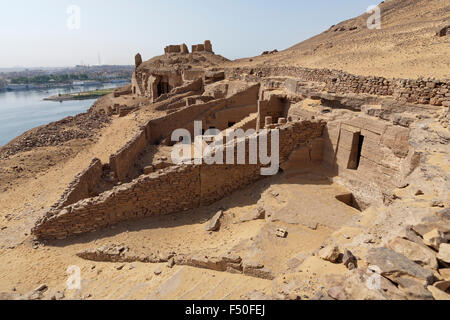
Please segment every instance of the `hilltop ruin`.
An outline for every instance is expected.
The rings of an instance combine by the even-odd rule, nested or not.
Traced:
[[[88,112],[37,128],[19,137],[0,150],[0,158],[5,164],[0,177],[13,183],[1,184],[5,195],[20,195],[27,210],[7,216],[11,224],[26,217],[29,229],[7,228],[0,236],[12,248],[8,260],[16,259],[15,246],[24,246],[28,256],[42,253],[53,258],[43,262],[59,281],[68,264],[80,266],[86,279],[85,287],[74,295],[104,298],[187,299],[431,299],[449,298],[450,183],[448,165],[450,80],[431,78],[404,79],[354,74],[328,68],[308,68],[293,63],[295,47],[285,51],[267,51],[262,56],[231,61],[215,53],[210,40],[200,44],[167,45],[159,56],[146,60],[139,53],[134,56],[135,69],[130,84],[96,101]],[[176,129],[183,129],[193,137],[203,135],[202,146],[209,145],[211,137],[203,137],[212,129],[226,136],[230,129],[249,134],[234,138],[207,155],[227,154],[230,150],[233,158],[245,158],[245,164],[209,164],[203,154],[198,161],[174,163],[171,154],[182,142],[171,137]],[[364,32],[356,20],[339,24],[310,41],[315,47],[308,52],[308,41],[298,46],[306,62],[312,52],[335,50],[328,40]],[[279,169],[276,175],[266,176],[260,173],[271,165],[251,155],[253,141],[272,143],[274,136],[279,140]],[[368,287],[367,283],[375,277],[379,287]],[[25,235],[12,245],[18,230]],[[436,33],[433,28],[433,41],[444,41]],[[196,154],[193,138],[187,148]],[[105,289],[102,282],[115,286],[115,290]],[[195,122],[201,123],[202,132],[196,131]],[[62,290],[56,280],[49,285]]]

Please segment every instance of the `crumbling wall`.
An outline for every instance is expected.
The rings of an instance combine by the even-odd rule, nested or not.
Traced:
[[[212,53],[213,51],[211,42],[208,40],[207,40],[202,44],[200,44],[192,45],[192,52],[210,52]]]
[[[278,123],[279,118],[285,117],[285,104],[281,99],[281,98],[275,95],[271,95],[269,100],[262,100],[258,101],[258,110],[257,129],[264,128],[265,126],[265,121],[266,117],[271,117],[274,124]]]
[[[188,48],[186,44],[183,44],[179,45],[172,45],[166,46],[164,50],[165,54],[175,53],[188,54],[189,52]]]
[[[149,139],[145,130],[141,130],[136,136],[117,152],[110,157],[110,164],[111,170],[115,173],[117,178],[121,181],[125,181],[130,170],[135,161],[145,148],[147,147]]]
[[[33,230],[33,234],[42,239],[61,239],[70,236],[97,230],[119,222],[146,216],[158,215],[191,209],[198,206],[200,198],[199,167],[193,166],[186,166],[182,167],[172,167],[161,172],[141,177],[128,184],[121,185],[94,198],[86,199],[65,208],[57,214],[53,214],[41,220]]]
[[[252,165],[203,165],[185,165],[167,168],[162,171],[139,177],[130,183],[118,186],[94,198],[84,199],[61,210],[49,212],[42,220],[38,222],[32,232],[40,239],[58,239],[100,229],[119,222],[136,218],[167,214],[192,209],[204,204],[209,204],[230,194],[234,191],[260,178],[260,164]],[[288,124],[280,128],[280,159],[284,161],[289,158],[292,150],[309,139],[313,139],[321,136],[325,124],[321,122],[302,122]]]
[[[234,108],[231,112],[243,118],[251,113],[256,111],[256,101],[258,96],[259,88],[258,84],[253,86],[226,99],[220,99],[189,106],[162,117],[150,120],[144,127],[135,137],[116,153],[110,157],[110,166],[119,181],[126,181],[129,173],[136,160],[149,144],[159,144],[163,140],[171,136],[173,131],[180,128],[187,129],[193,136],[194,130],[194,121],[198,120],[203,122],[205,128],[209,128],[209,126],[216,117],[216,113],[227,108]],[[201,81],[197,81],[192,84],[192,88],[196,88],[201,85]]]
[[[287,67],[261,67],[253,68],[249,67],[228,69],[226,71],[227,78],[232,79],[238,79],[250,81],[256,81],[264,77],[288,77],[297,78],[304,81],[321,82],[325,84],[324,90],[333,93],[344,93],[342,94],[355,93],[361,94],[363,93],[382,96],[390,96],[399,101],[420,104],[430,104],[435,105],[450,104],[450,79],[441,80],[429,79],[388,79],[383,77],[365,76],[360,76],[351,74],[341,71],[325,69],[314,69],[298,67]],[[287,83],[288,89],[294,92],[296,91],[295,79],[294,82]]]
[[[244,165],[221,165],[215,164],[213,165],[202,165],[201,174],[201,204],[208,205],[217,201],[237,190],[244,187],[261,178],[260,171],[260,165],[252,165],[248,164]]]
[[[83,199],[92,197],[96,187],[101,178],[103,172],[102,165],[101,161],[96,158],[91,161],[89,166],[82,172],[75,177],[73,181],[69,184],[67,188],[56,203],[51,207],[54,209],[59,209],[69,205],[77,202]]]

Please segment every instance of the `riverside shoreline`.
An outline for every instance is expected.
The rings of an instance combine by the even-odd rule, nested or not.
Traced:
[[[82,100],[95,99],[106,95],[114,92],[115,89],[105,89],[103,90],[98,90],[81,92],[77,93],[61,94],[53,96],[49,96],[49,97],[42,99],[45,101],[56,101],[60,102],[63,101],[78,100]]]

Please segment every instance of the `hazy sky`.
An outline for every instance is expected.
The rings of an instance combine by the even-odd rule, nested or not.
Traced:
[[[78,64],[98,64],[98,54],[100,54],[102,64],[134,64],[134,54],[140,52],[145,60],[163,53],[164,45],[184,43],[190,46],[208,39],[212,41],[215,52],[231,59],[259,55],[262,51],[276,49],[282,50],[325,30],[338,22],[360,15],[371,5],[378,4],[379,1],[369,0],[226,0],[222,1],[214,0],[79,0],[0,0],[0,67],[72,66]],[[67,25],[68,19],[76,28],[76,20],[66,12],[71,4],[80,7],[80,28],[71,30]]]

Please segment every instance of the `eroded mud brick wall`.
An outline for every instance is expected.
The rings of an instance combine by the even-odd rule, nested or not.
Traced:
[[[351,74],[341,71],[325,69],[313,69],[297,67],[261,67],[255,68],[246,67],[242,68],[226,69],[227,78],[232,79],[244,79],[250,81],[257,81],[262,78],[274,76],[281,77],[291,77],[300,79],[304,81],[320,82],[325,84],[325,90],[331,93],[363,93],[384,96],[392,96],[396,100],[410,103],[439,105],[450,103],[450,79],[441,80],[431,79],[388,79],[383,77],[365,76],[360,76]]]

